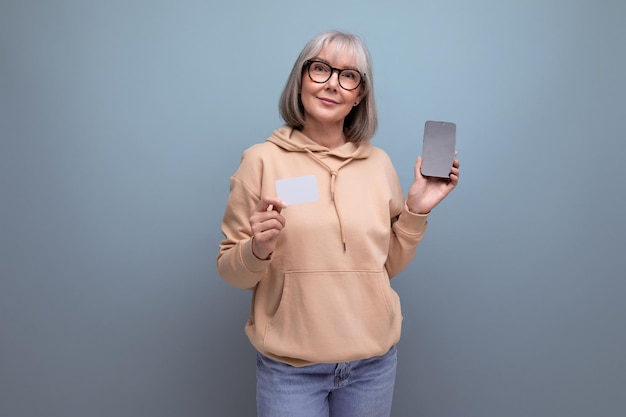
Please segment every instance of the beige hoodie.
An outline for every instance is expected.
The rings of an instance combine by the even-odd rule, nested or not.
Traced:
[[[220,276],[234,287],[253,289],[251,313],[245,331],[254,347],[267,356],[297,366],[323,362],[330,363],[363,359],[384,354],[400,339],[402,318],[398,294],[391,288],[389,280],[409,264],[426,229],[426,216],[408,212],[397,175],[387,154],[368,142],[357,146],[350,142],[331,150],[314,142],[299,131],[283,125],[264,143],[255,145],[245,151],[238,169],[231,178],[230,191],[222,224],[224,239],[220,244],[217,265]],[[262,195],[276,196],[275,180],[309,175],[316,176],[319,197],[318,201],[287,206],[281,213],[285,218],[285,226],[270,260],[260,260],[252,254],[249,217]]]

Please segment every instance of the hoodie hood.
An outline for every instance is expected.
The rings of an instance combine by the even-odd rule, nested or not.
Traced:
[[[335,184],[340,170],[354,160],[363,159],[367,158],[371,154],[373,147],[369,142],[362,143],[358,146],[351,142],[347,142],[341,146],[331,149],[318,144],[298,130],[288,126],[284,126],[279,129],[274,131],[272,136],[266,140],[272,143],[287,151],[294,152],[304,152],[317,163],[325,168],[330,176],[330,198],[333,204],[338,219],[341,238],[344,252],[347,250],[346,240],[341,213],[339,208],[335,199]],[[324,156],[333,156],[343,161],[338,166],[333,168],[324,161]]]
[[[298,130],[285,125],[275,131],[267,140],[283,149],[293,152],[305,152],[323,155],[334,156],[341,159],[360,159],[367,158],[370,154],[372,150],[372,145],[368,142],[362,143],[358,146],[351,142],[347,142],[339,147],[332,149],[326,147],[318,144]]]

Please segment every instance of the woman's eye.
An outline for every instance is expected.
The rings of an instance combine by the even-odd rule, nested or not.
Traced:
[[[318,64],[314,66],[314,70],[317,72],[327,72],[328,70],[328,68],[327,67],[323,65]]]

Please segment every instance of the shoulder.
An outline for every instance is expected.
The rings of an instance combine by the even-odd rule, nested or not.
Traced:
[[[243,151],[241,157],[238,169],[234,175],[234,177],[246,180],[251,180],[258,177],[264,169],[265,164],[271,164],[280,158],[282,152],[280,148],[271,142],[266,141],[252,145]]]
[[[370,153],[368,158],[377,163],[381,163],[392,166],[392,162],[387,152],[380,148],[372,144],[369,144],[370,148]]]
[[[390,183],[396,184],[399,180],[395,167],[388,153],[381,148],[370,144],[371,148],[369,157],[367,159],[371,170],[379,175],[382,175]]]
[[[242,154],[242,158],[261,158],[271,152],[274,152],[277,148],[277,146],[271,143],[272,142],[267,142],[258,143],[251,146],[244,150]]]

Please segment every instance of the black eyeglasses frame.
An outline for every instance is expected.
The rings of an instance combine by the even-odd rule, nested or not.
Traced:
[[[338,77],[338,82],[341,88],[347,91],[352,91],[356,89],[364,82],[365,78],[365,74],[363,74],[359,71],[353,68],[346,68],[342,69],[333,67],[325,61],[314,59],[309,60],[305,61],[304,65],[307,69],[307,73],[309,77],[312,81],[316,83],[321,84],[328,82],[336,70]],[[315,81],[310,73],[310,66],[315,63],[319,63],[323,64],[327,66],[331,69],[329,76],[325,81]],[[342,85],[340,80],[340,76],[343,71],[356,71],[359,75],[359,83],[355,87],[350,89],[346,88]]]

